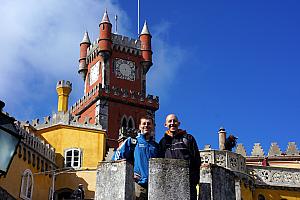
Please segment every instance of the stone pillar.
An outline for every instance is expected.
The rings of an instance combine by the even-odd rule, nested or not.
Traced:
[[[235,173],[225,168],[215,165],[207,165],[205,166],[201,166],[200,175],[200,200],[234,200],[238,199],[236,196],[236,192],[235,190],[237,187],[235,180]]]
[[[218,132],[219,136],[219,150],[225,150],[225,144],[226,136],[226,132],[224,128],[222,127],[221,127]]]
[[[95,196],[95,200],[133,200],[134,194],[133,166],[131,164],[125,161],[118,161],[116,162],[100,162],[97,171],[96,187]]]
[[[188,162],[184,160],[174,159],[169,159],[156,158],[150,159],[149,168],[149,181],[148,196],[148,200],[189,200],[190,198],[189,170]]]
[[[212,193],[211,189],[212,181],[212,177],[210,165],[202,165],[200,169],[200,178],[199,191],[200,189],[199,196],[199,200],[211,200],[212,198]]]
[[[241,200],[241,196],[242,198],[241,193],[241,181],[238,179],[236,179],[235,182],[235,192],[236,200]]]

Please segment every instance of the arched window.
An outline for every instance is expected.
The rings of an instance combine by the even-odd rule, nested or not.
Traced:
[[[20,197],[23,199],[27,200],[31,200],[32,198],[33,186],[33,182],[34,184],[33,179],[32,172],[28,169],[26,169],[23,174],[22,176],[21,189]]]
[[[127,118],[124,114],[123,117],[121,119],[121,127],[127,128]]]
[[[128,126],[126,127],[131,128],[135,128],[134,121],[132,117],[130,115],[128,122]]]
[[[81,150],[78,148],[73,148],[65,150],[65,167],[67,167],[80,168],[81,166]]]

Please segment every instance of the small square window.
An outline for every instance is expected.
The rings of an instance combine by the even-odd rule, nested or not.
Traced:
[[[76,148],[71,149],[65,150],[65,167],[70,167],[79,168],[81,163],[81,150]]]

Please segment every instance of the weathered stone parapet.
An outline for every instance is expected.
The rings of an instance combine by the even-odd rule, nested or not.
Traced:
[[[255,184],[259,185],[278,186],[284,187],[299,188],[300,186],[300,169],[282,168],[275,167],[251,166],[247,166],[248,172],[251,176],[252,175],[255,181]]]
[[[62,112],[53,113],[52,117],[49,116],[45,117],[44,116],[44,121],[42,122],[38,119],[33,120],[32,122],[32,126],[36,129],[38,130],[50,127],[56,125],[68,125],[76,127],[85,128],[89,128],[99,130],[103,130],[101,125],[94,123],[96,124],[91,124],[89,121],[89,119],[85,119],[83,123],[80,123],[79,120],[79,116],[74,116],[67,112],[67,113]]]
[[[104,99],[110,100],[111,101],[118,102],[122,101],[120,99],[125,102],[129,105],[139,106],[140,107],[144,107],[151,110],[157,110],[159,107],[159,97],[157,96],[150,95],[150,94],[146,96],[146,95],[140,92],[129,90],[123,88],[119,88],[114,86],[110,87],[106,85],[103,87],[104,86],[100,83],[93,87],[91,91],[90,91],[80,99],[72,106],[71,105],[70,112],[73,113],[79,113],[90,105],[91,105],[96,102],[99,98]]]
[[[231,171],[225,168],[212,164],[209,164],[201,166],[200,175],[200,189],[199,200],[236,200],[238,195],[240,195],[241,192],[239,187],[238,186],[237,177],[234,172]]]
[[[95,200],[133,200],[134,191],[133,168],[131,164],[125,161],[120,161],[116,162],[100,162],[98,166],[97,172],[96,187],[95,196]]]
[[[211,164],[215,164],[222,167],[235,171],[242,172],[246,172],[246,159],[242,155],[229,151],[209,150],[202,150],[201,152],[200,150],[201,164],[204,165]]]
[[[189,170],[187,161],[183,160],[173,159],[167,159],[156,158],[150,159],[149,168],[149,178],[148,199],[151,200],[190,200]]]
[[[25,123],[17,122],[14,124],[17,126],[15,126],[20,136],[22,136],[21,144],[23,144],[33,150],[38,153],[47,160],[54,164],[55,162],[55,149],[49,144],[48,144],[43,140],[36,136],[35,135],[34,133],[30,132],[33,128],[29,123]]]

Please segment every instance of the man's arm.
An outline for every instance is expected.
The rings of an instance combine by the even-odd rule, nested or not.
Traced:
[[[195,178],[194,176],[194,180],[198,183],[199,183],[200,175],[200,168],[201,162],[199,150],[195,139],[192,135],[192,139],[190,147],[190,152],[192,152],[192,158],[191,162],[192,166],[191,167],[193,171]]]
[[[130,137],[126,139],[117,149],[114,153],[113,158],[112,156],[112,161],[121,160],[121,159],[125,159],[127,160],[132,159],[131,156],[132,151],[131,146],[131,139]]]
[[[158,145],[158,158],[164,158],[165,156],[165,148],[166,150],[165,145],[165,143],[164,136],[160,141]]]

